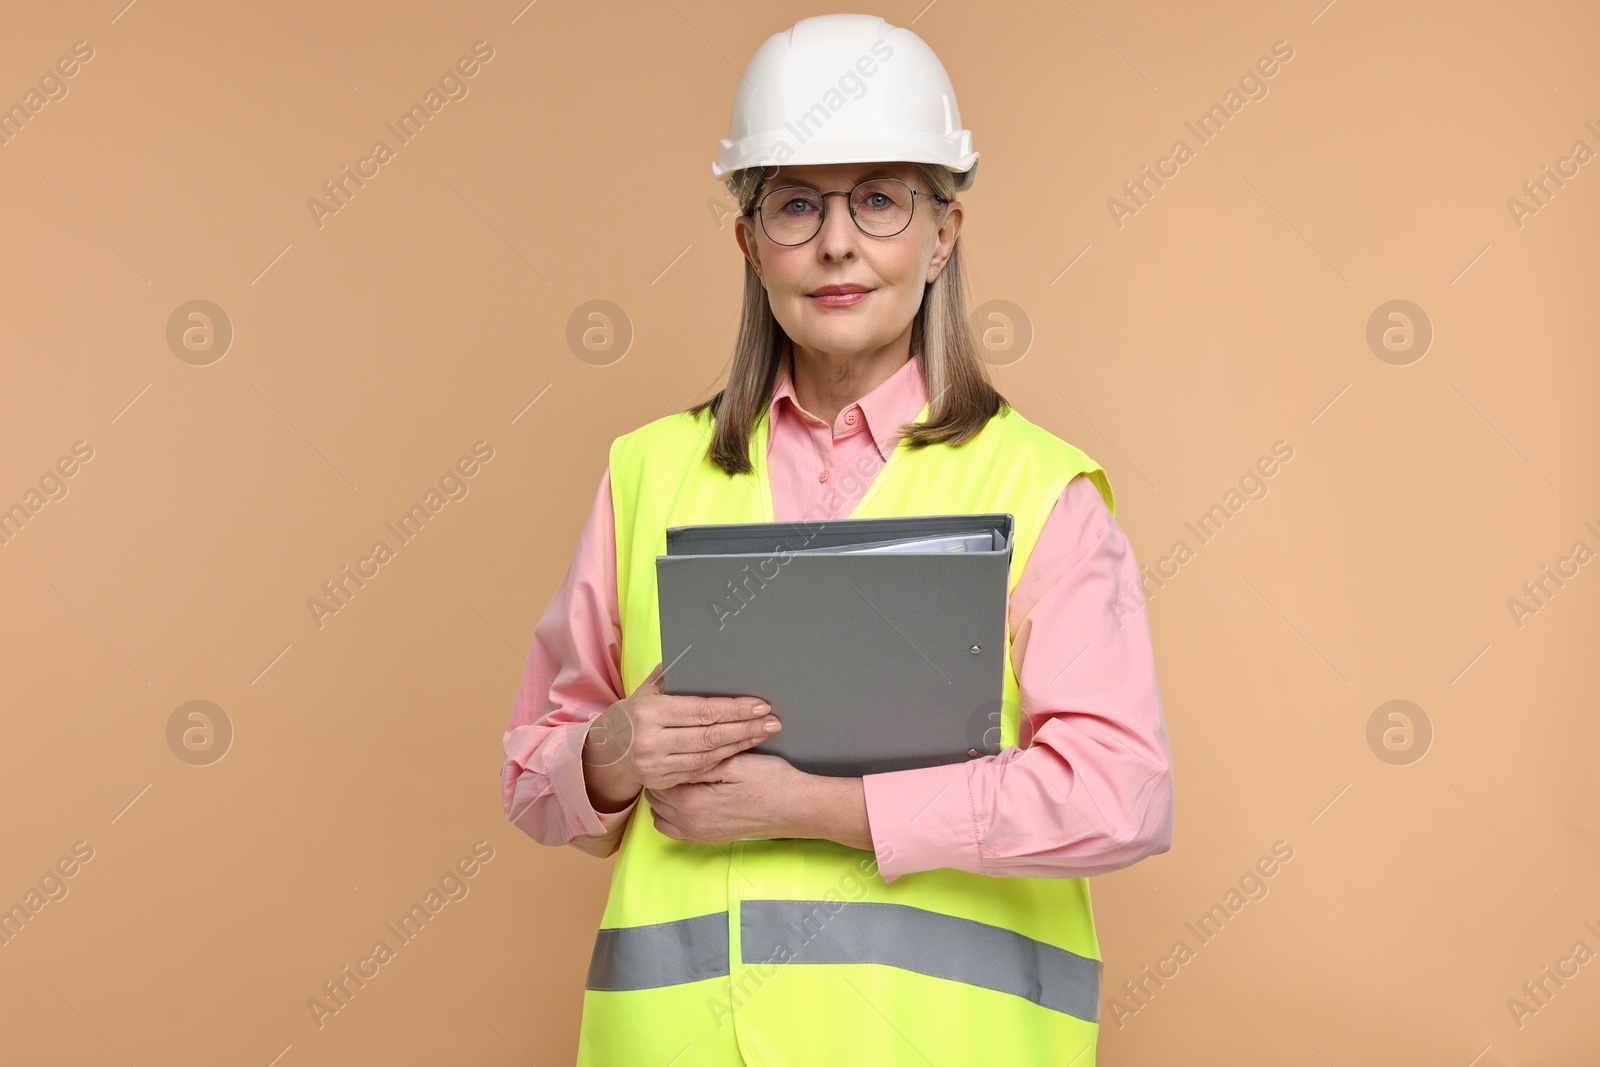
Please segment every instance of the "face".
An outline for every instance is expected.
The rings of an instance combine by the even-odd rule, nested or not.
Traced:
[[[936,279],[945,266],[961,226],[963,206],[956,200],[946,205],[942,221],[934,215],[936,203],[919,178],[916,167],[908,163],[865,163],[784,167],[764,182],[757,198],[786,185],[805,184],[821,192],[846,191],[874,172],[901,179],[917,191],[910,226],[890,238],[871,236],[857,227],[842,196],[825,197],[825,217],[819,232],[803,245],[785,246],[770,241],[757,217],[737,219],[736,236],[741,248],[765,286],[775,318],[798,348],[842,358],[878,351],[906,339],[928,283]],[[818,290],[839,285],[863,287],[867,293],[851,298],[828,298]]]

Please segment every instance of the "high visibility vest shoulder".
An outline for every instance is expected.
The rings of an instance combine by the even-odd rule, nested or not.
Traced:
[[[1085,878],[990,877],[949,868],[910,873],[885,883],[873,852],[819,839],[750,840],[718,845],[678,841],[657,831],[643,795],[624,830],[586,984],[580,1039],[579,1067],[735,1065],[754,1067],[855,1063],[1093,1067],[1103,967]],[[664,553],[668,525],[774,521],[767,471],[767,415],[760,415],[751,441],[752,475],[730,476],[706,457],[712,418],[682,413],[657,420],[614,440],[609,457],[616,534],[622,682],[631,694],[661,659],[655,556]],[[964,444],[910,449],[902,440],[848,517],[1009,511],[1015,520],[1009,590],[1014,590],[1047,516],[1074,475],[1088,473],[1114,515],[1114,498],[1104,470],[1081,451],[1009,409]],[[1007,647],[1001,725],[1001,746],[1018,745],[1018,685]]]

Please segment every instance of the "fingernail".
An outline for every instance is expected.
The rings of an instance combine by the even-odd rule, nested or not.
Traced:
[[[754,706],[751,712],[752,717],[756,717],[767,713],[771,710],[769,704],[761,703]]]
[[[769,733],[777,731],[780,727],[780,722],[775,718],[766,723],[764,730]]]

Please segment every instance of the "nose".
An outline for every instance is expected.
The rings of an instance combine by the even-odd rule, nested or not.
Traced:
[[[819,254],[823,259],[832,260],[846,258],[854,253],[856,245],[864,236],[850,214],[846,196],[825,198],[829,201],[818,235],[813,239],[817,242]]]

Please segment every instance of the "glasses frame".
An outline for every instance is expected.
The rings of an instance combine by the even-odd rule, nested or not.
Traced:
[[[866,236],[882,239],[892,238],[904,232],[915,217],[917,195],[930,196],[941,204],[948,204],[950,200],[935,193],[918,190],[902,179],[887,176],[863,179],[846,191],[840,190],[824,192],[806,185],[786,185],[775,188],[764,194],[754,207],[753,213],[759,221],[763,232],[772,243],[784,247],[798,247],[807,243],[818,235],[826,221],[827,211],[826,197],[837,195],[845,196],[847,208],[856,227]],[[863,185],[882,181],[893,181],[905,186],[911,194],[911,208],[904,226],[891,234],[882,235],[870,233],[863,228],[853,206],[854,192]],[[816,228],[812,234],[802,241],[789,243],[776,240],[767,229],[763,206],[772,195],[792,189],[799,189],[816,194],[821,202]]]

